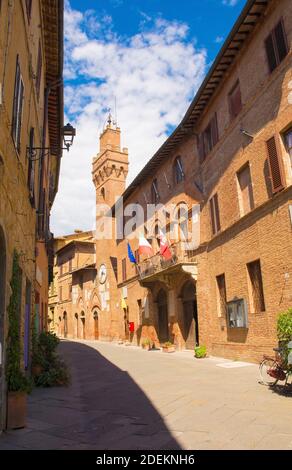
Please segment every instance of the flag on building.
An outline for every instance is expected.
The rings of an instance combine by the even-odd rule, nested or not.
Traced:
[[[128,241],[127,245],[128,253],[128,257],[131,263],[137,264],[137,260],[136,259],[129,243]]]
[[[153,250],[150,244],[146,239],[144,236],[140,236],[139,239],[139,254],[143,254],[152,256],[154,254],[153,251]]]
[[[159,233],[160,247],[160,253],[166,260],[170,260],[172,258],[172,254],[169,246],[168,241],[166,237],[162,231],[160,229]]]

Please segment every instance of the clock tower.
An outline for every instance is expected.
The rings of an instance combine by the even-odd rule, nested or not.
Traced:
[[[121,148],[121,134],[120,129],[112,120],[111,114],[109,115],[106,126],[100,137],[100,149],[98,154],[93,160],[92,175],[96,193],[96,221],[97,225],[96,236],[96,264],[98,276],[98,289],[100,298],[101,310],[101,318],[99,318],[99,326],[100,338],[106,340],[118,339],[123,335],[124,323],[123,314],[121,310],[121,300],[119,296],[117,273],[117,244],[112,217],[107,217],[106,226],[112,229],[102,235],[100,230],[101,226],[105,229],[105,226],[103,222],[106,208],[112,208],[116,201],[123,193],[125,189],[128,170],[128,152],[127,148]]]

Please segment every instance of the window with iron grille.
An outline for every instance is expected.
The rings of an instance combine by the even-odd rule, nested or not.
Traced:
[[[155,178],[152,183],[151,188],[151,201],[153,204],[157,204],[158,203],[160,198],[158,190],[158,186],[157,179]]]
[[[288,53],[288,47],[287,40],[284,27],[284,23],[282,18],[266,39],[265,44],[266,51],[269,68],[269,71],[272,72],[282,61]]]
[[[210,209],[211,219],[212,231],[213,235],[217,234],[221,229],[220,220],[219,207],[218,198],[218,194],[216,193],[210,200]]]
[[[180,156],[177,156],[174,162],[174,178],[175,184],[179,184],[180,182],[184,180],[184,173],[183,169],[182,160]]]
[[[228,96],[229,104],[229,110],[231,119],[234,119],[240,112],[242,108],[240,84],[239,80],[238,80],[230,92]]]
[[[265,307],[264,292],[262,278],[260,259],[247,264],[248,271],[251,290],[251,300],[252,310],[255,312],[261,312],[265,311]]]
[[[15,77],[14,92],[13,106],[12,115],[12,137],[16,148],[19,153],[20,150],[21,131],[22,121],[22,116],[24,93],[24,85],[21,73],[19,61],[19,57],[17,54],[16,67]]]

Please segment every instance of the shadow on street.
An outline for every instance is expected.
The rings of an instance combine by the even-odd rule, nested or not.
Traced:
[[[116,367],[95,349],[78,342],[62,341],[59,347],[59,351],[69,366],[72,374],[72,384],[68,387],[35,389],[29,399],[29,413],[28,426],[25,430],[13,431],[3,434],[0,438],[0,449],[98,449],[102,450],[113,449],[134,449],[149,450],[180,449],[179,445],[165,425],[163,419],[140,388],[132,379],[127,372]]]

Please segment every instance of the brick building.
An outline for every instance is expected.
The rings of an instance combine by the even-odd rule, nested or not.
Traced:
[[[45,315],[48,298],[48,271],[51,242],[52,236],[50,232],[49,219],[50,212],[58,186],[62,142],[61,137],[61,130],[63,123],[63,98],[62,81],[63,59],[63,1],[52,0],[36,2],[20,0],[16,2],[0,1],[0,432],[5,426],[6,416],[5,354],[8,329],[7,307],[10,299],[13,254],[16,249],[19,255],[19,270],[21,282],[21,292],[19,300],[21,325],[20,332],[22,357],[21,366],[29,375],[30,361],[31,331],[34,317],[37,328],[45,327]],[[51,151],[41,151],[40,148],[51,148]]]
[[[99,335],[99,312],[100,310],[99,299],[96,288],[96,266],[95,243],[92,231],[86,232],[77,231],[73,234],[55,239],[55,256],[54,279],[50,285],[49,308],[49,317],[50,329],[65,338],[98,339]]]
[[[120,130],[110,122],[102,135],[100,152],[93,161],[93,180],[96,188],[97,226],[100,226],[100,203],[113,206],[116,196],[123,196],[124,208],[137,203],[145,209],[148,203],[161,204],[151,217],[154,234],[151,241],[154,254],[152,258],[140,259],[138,268],[128,260],[127,243],[129,239],[133,253],[138,249],[138,232],[149,235],[143,224],[133,227],[133,233],[127,232],[121,240],[114,238],[97,240],[96,251],[100,305],[99,336],[103,339],[127,339],[138,344],[147,337],[157,344],[170,340],[179,348],[193,348],[195,344],[205,344],[210,354],[257,361],[266,353],[270,353],[276,342],[276,314],[292,305],[292,106],[292,71],[291,67],[292,5],[289,0],[249,0],[235,24],[180,124],[129,186],[124,190],[128,164],[127,151],[120,148]],[[183,243],[184,239],[171,239],[171,223],[166,217],[162,223],[159,213],[170,204],[187,206],[186,225],[192,225],[197,217],[190,209],[199,204],[199,245]],[[173,258],[167,263],[160,255],[157,235],[162,228],[167,235]],[[119,220],[116,207],[114,218],[108,217],[109,224]],[[134,322],[134,331],[129,332],[128,322]],[[125,225],[130,212],[122,217]]]

